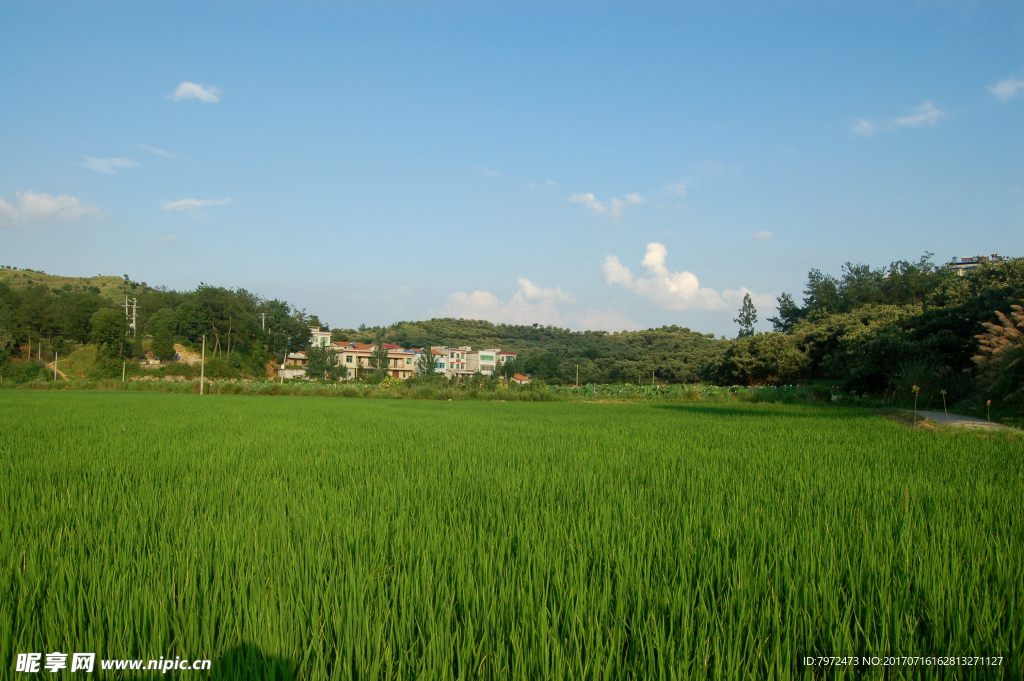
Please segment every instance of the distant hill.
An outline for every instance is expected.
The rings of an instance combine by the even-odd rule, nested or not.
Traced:
[[[120,277],[99,275],[92,277],[72,277],[53,275],[28,269],[12,269],[2,268],[0,272],[0,280],[13,288],[25,288],[36,285],[44,285],[52,289],[62,289],[66,286],[70,286],[72,290],[84,290],[95,289],[103,298],[115,301],[122,301],[124,296],[152,289],[144,283],[132,282]]]

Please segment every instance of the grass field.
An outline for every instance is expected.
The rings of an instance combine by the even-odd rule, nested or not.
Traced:
[[[802,656],[843,654],[1002,655],[1002,667],[945,669],[946,678],[1021,678],[1024,627],[1024,443],[1015,435],[917,431],[862,411],[832,406],[731,403],[714,404],[508,403],[199,396],[142,392],[2,391],[0,403],[0,679],[22,652],[95,652],[98,658],[209,658],[214,678],[784,679],[824,674],[799,665]],[[863,668],[827,671],[828,678],[936,678],[939,668]]]

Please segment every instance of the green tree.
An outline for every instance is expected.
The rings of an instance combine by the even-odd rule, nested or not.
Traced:
[[[432,351],[429,347],[425,347],[423,352],[418,361],[418,367],[421,376],[431,379],[440,375],[436,373],[438,362]]]
[[[752,301],[750,294],[746,293],[743,299],[742,306],[739,311],[739,316],[733,320],[740,326],[738,338],[744,338],[753,336],[755,332],[754,327],[758,319],[756,309]]]
[[[153,338],[150,348],[155,356],[164,360],[171,360],[175,357],[174,336],[177,329],[177,315],[169,308],[164,308],[155,313],[149,320],[147,324],[147,329]]]
[[[307,364],[305,370],[306,377],[331,381],[337,380],[344,370],[338,362],[337,353],[329,347],[315,345],[306,350]]]
[[[545,352],[525,359],[524,364],[525,371],[522,373],[527,373],[538,379],[547,380],[560,377],[562,372],[561,369],[561,362],[557,354],[550,352]]]
[[[10,355],[10,351],[14,344],[15,335],[14,318],[10,307],[2,300],[0,300],[0,376],[4,372],[9,361]]]
[[[795,303],[791,295],[784,292],[777,298],[778,306],[778,316],[766,319],[773,324],[773,330],[777,332],[788,333],[805,315],[804,311]]]
[[[525,368],[521,359],[517,358],[515,359],[506,361],[502,363],[497,367],[496,372],[509,381],[515,373],[525,373]]]
[[[117,357],[124,356],[126,348],[126,337],[128,329],[127,321],[123,312],[115,309],[106,308],[97,311],[92,317],[91,326],[93,338],[104,354]]]
[[[387,372],[389,362],[388,355],[388,350],[384,347],[383,336],[378,336],[372,354],[371,361],[375,369],[378,371]]]
[[[718,384],[758,385],[769,384],[776,385],[794,382],[802,377],[809,363],[808,357],[799,347],[797,337],[776,332],[760,333],[730,341],[730,346],[724,355],[713,364],[714,369],[710,378]]]

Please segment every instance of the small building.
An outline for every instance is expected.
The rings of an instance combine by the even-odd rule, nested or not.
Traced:
[[[278,376],[289,379],[300,378],[305,377],[305,367],[307,364],[307,358],[305,352],[296,352],[286,354],[286,363],[279,366]]]
[[[528,377],[520,373],[515,373],[512,378],[512,381],[520,385],[525,385],[531,383],[531,379]]]
[[[959,276],[963,276],[969,271],[975,269],[983,262],[1001,262],[1005,259],[997,254],[992,254],[987,256],[983,255],[954,258],[952,262],[947,265],[948,269],[956,272]]]

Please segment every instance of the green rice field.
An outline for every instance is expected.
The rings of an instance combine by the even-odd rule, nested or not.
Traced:
[[[744,403],[553,403],[335,399],[123,392],[4,390],[0,400],[0,678],[30,678],[13,672],[19,652],[95,652],[98,658],[199,658],[212,660],[210,672],[39,674],[46,678],[401,679],[594,679],[1021,678],[1024,625],[1024,442],[1017,434],[914,430],[866,411],[832,405]],[[806,656],[1002,656],[1000,666],[805,666]]]

